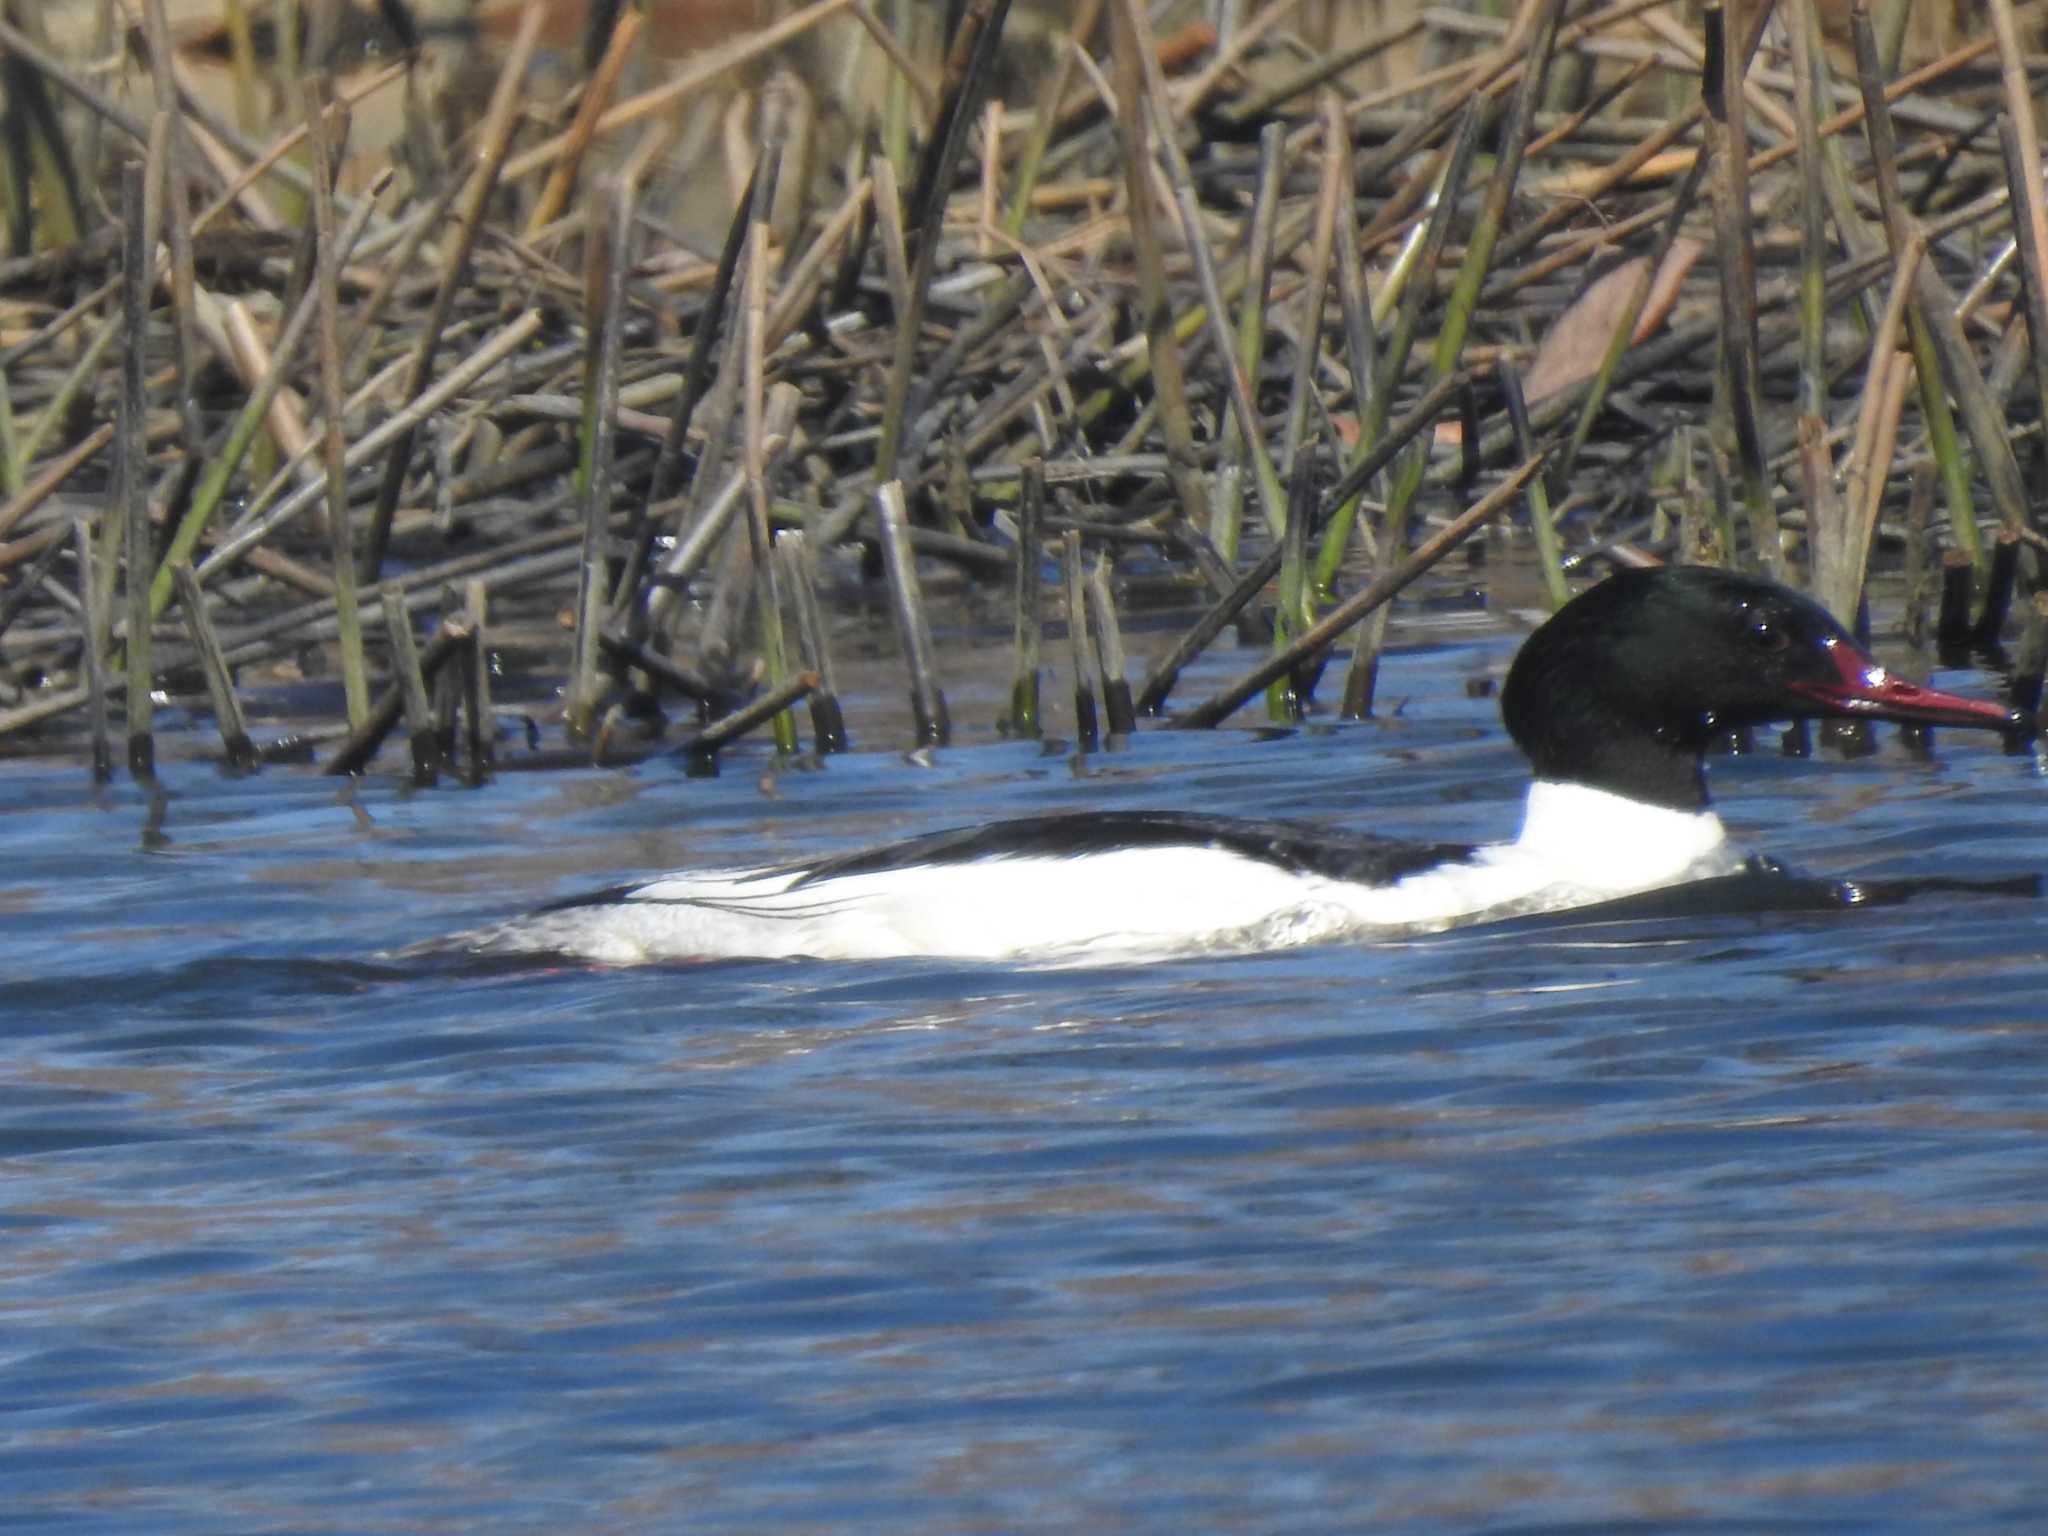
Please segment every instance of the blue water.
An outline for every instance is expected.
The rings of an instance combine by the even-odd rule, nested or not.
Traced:
[[[0,768],[0,1531],[118,1532],[1897,1531],[2048,1529],[2048,905],[2015,897],[1936,895],[1885,910],[1532,922],[1402,942],[1088,972],[931,964],[742,964],[633,970],[380,958],[410,943],[647,870],[834,846],[1034,809],[1145,805],[1330,817],[1445,839],[1513,834],[1520,764],[1468,679],[1499,672],[1512,641],[1482,628],[1446,631],[1391,658],[1387,721],[1293,732],[1155,733],[1086,761],[978,732],[922,765],[881,748],[779,775],[755,747],[707,782],[660,763],[416,792],[376,777],[351,792],[292,768],[234,782],[199,762],[168,767],[160,799],[126,783],[95,791],[73,764]],[[1738,838],[1829,877],[2048,872],[2048,788],[2035,761],[1957,734],[1920,762],[1890,739],[1874,759],[1724,759],[1712,777]]]

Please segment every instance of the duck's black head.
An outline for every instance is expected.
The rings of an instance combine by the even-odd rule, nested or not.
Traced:
[[[1691,810],[1707,803],[1700,756],[1716,732],[1773,720],[1833,716],[2010,730],[2021,722],[2005,707],[1925,689],[1891,676],[1818,604],[1791,590],[1753,577],[1697,566],[1622,571],[1570,601],[1528,639],[1511,668],[1501,697],[1505,723],[1540,778],[1582,782],[1661,805]]]

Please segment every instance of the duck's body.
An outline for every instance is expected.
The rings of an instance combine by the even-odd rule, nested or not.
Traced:
[[[1769,719],[1822,714],[2012,729],[2017,719],[2001,708],[1890,679],[1818,606],[1783,588],[1717,571],[1669,568],[1622,573],[1571,602],[1531,637],[1512,669],[1501,701],[1510,732],[1538,769],[1516,841],[1481,847],[1419,844],[1304,825],[1174,813],[1085,813],[1031,818],[935,834],[816,862],[770,869],[684,872],[559,905],[471,938],[478,947],[562,953],[611,962],[726,956],[867,959],[913,956],[1115,962],[1210,950],[1263,950],[1353,936],[1425,931],[1528,912],[1566,909],[1730,872],[1741,863],[1708,803],[1699,759],[1714,732]]]
[[[1091,813],[1033,818],[940,833],[812,865],[749,870],[684,872],[641,886],[599,893],[524,918],[489,940],[621,964],[682,955],[872,959],[920,955],[955,958],[1126,961],[1208,950],[1267,950],[1360,935],[1429,931],[1487,918],[1580,905],[1731,870],[1738,862],[1715,814],[1654,807],[1585,786],[1539,782],[1530,789],[1523,833],[1515,842],[1480,847],[1419,844],[1292,823],[1169,813]]]

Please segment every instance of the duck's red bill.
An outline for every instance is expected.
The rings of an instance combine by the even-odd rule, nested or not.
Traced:
[[[1950,694],[1896,677],[1851,645],[1835,643],[1827,651],[1839,672],[1837,680],[1791,683],[1792,690],[1810,700],[1830,714],[1919,724],[1959,726],[2008,731],[2020,728],[2025,724],[2020,712],[1996,703]]]

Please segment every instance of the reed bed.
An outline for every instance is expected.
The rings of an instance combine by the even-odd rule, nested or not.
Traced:
[[[489,777],[508,689],[558,685],[557,703],[522,710],[546,760],[619,761],[674,747],[699,770],[751,729],[795,753],[804,702],[820,755],[848,744],[831,649],[886,625],[902,658],[915,742],[949,739],[944,683],[963,590],[1014,609],[1010,733],[1047,729],[1043,669],[1067,659],[1076,738],[1224,721],[1259,697],[1269,717],[1370,713],[1389,603],[1436,561],[1506,548],[1538,574],[1519,589],[1540,605],[1615,562],[1724,562],[1800,583],[1854,624],[1873,575],[1904,573],[1912,634],[1938,593],[1943,650],[1991,655],[2018,633],[2017,699],[2038,705],[2042,659],[2041,403],[2048,386],[2048,228],[2035,106],[2042,8],[1992,0],[1972,36],[1913,38],[1809,0],[1693,9],[1638,0],[1524,0],[1507,19],[1423,6],[1367,30],[1331,4],[812,0],[676,59],[648,49],[655,10],[594,0],[565,52],[549,0],[498,8],[500,33],[378,5],[222,0],[231,117],[192,84],[203,45],[145,0],[137,24],[66,46],[34,6],[0,20],[9,250],[0,277],[0,752],[82,752],[106,776],[116,719],[138,778],[157,761],[152,712],[165,699],[210,713],[235,768],[311,753],[327,772],[364,772],[403,722],[415,779]],[[1180,671],[1226,629],[1260,654],[1228,688],[1175,713]],[[354,147],[355,121],[380,102],[401,127],[390,149]],[[429,87],[425,62],[454,52],[482,85]],[[1117,606],[1140,590],[1154,627],[1128,632]]]

